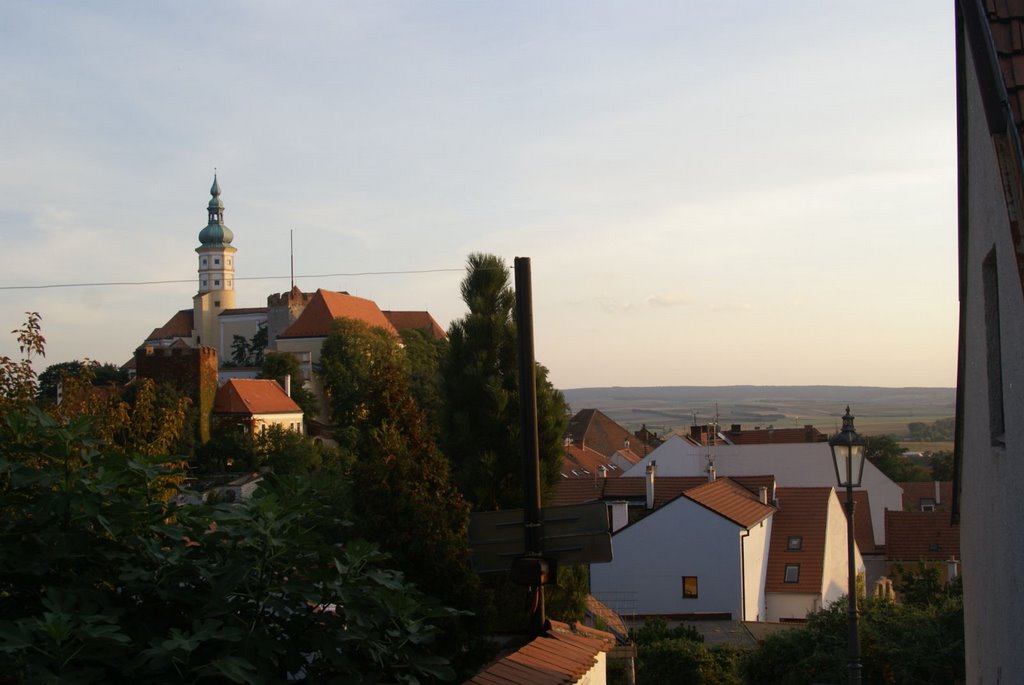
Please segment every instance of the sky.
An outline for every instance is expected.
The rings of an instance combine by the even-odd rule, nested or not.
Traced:
[[[373,299],[383,309],[429,310],[444,327],[467,312],[458,289],[469,253],[531,259],[536,357],[557,387],[705,385],[793,385],[954,386],[957,336],[956,181],[953,3],[928,0],[839,2],[726,0],[574,1],[124,1],[5,0],[0,11],[0,355],[19,356],[13,334],[29,310],[41,313],[49,363],[84,358],[119,363],[195,294],[198,240],[216,168],[236,253],[237,307],[263,306],[268,294],[289,289],[289,239],[293,235],[296,284],[308,292],[320,287]],[[179,283],[24,289],[45,284],[156,281]]]

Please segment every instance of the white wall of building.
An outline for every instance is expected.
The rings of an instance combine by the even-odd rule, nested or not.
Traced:
[[[735,619],[740,616],[741,603],[739,526],[685,497],[680,497],[614,534],[612,540],[614,559],[611,563],[591,565],[591,592],[601,600],[602,595],[619,598],[627,595],[635,600],[635,612],[641,614],[675,614],[709,612],[730,612]],[[699,597],[683,599],[681,579],[685,576],[697,576]]]
[[[1024,331],[1024,300],[1016,267],[998,165],[987,128],[971,52],[967,51],[967,101],[969,125],[967,140],[970,180],[966,201],[969,228],[966,271],[962,276],[966,286],[966,359],[962,374],[964,432],[961,492],[961,546],[963,567],[967,683],[1016,682],[1024,672],[1024,650],[1019,646],[1024,625],[1024,546],[1024,507],[1020,501],[1024,483],[1024,356],[1020,354]],[[990,403],[993,398],[1002,405],[1005,422],[1001,445],[995,443],[990,425]],[[995,250],[996,261],[988,277],[999,284],[986,303],[984,261]],[[987,325],[986,306],[992,315],[998,302],[999,336]],[[989,358],[990,334],[1001,343],[1001,359]],[[992,380],[1002,376],[1001,398]]]
[[[713,448],[715,466],[718,476],[774,475],[778,486],[787,487],[836,487],[836,478],[830,448],[826,442],[756,445],[718,445]],[[706,447],[695,445],[678,436],[673,436],[621,476],[623,477],[645,476],[646,464],[653,460],[657,461],[657,476],[701,476],[706,474]],[[870,463],[866,461],[861,488],[869,492],[874,538],[877,544],[884,544],[884,513],[886,509],[902,510],[902,489]]]
[[[833,491],[829,499],[826,529],[826,539],[823,566],[821,595],[823,607],[827,607],[840,597],[848,594],[848,567],[847,528],[844,505],[839,500],[840,493]],[[855,543],[855,567],[858,573],[865,573],[864,562]],[[845,490],[841,494],[845,503]]]
[[[736,618],[741,620],[756,621],[765,620],[767,609],[765,585],[772,519],[769,517],[747,531],[739,531],[743,554],[742,559],[744,578],[744,614]]]
[[[809,613],[821,608],[821,598],[819,594],[807,593],[767,592],[767,622],[778,622],[783,619],[803,619]]]

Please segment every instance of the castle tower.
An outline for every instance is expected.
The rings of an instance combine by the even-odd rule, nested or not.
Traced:
[[[208,346],[216,348],[220,357],[224,357],[225,351],[219,338],[220,333],[218,319],[220,312],[235,307],[234,264],[235,247],[231,246],[234,233],[223,223],[224,203],[220,198],[221,192],[216,174],[210,191],[211,199],[208,205],[208,224],[199,233],[200,246],[195,249],[198,255],[198,293],[194,298],[194,332],[195,344]]]

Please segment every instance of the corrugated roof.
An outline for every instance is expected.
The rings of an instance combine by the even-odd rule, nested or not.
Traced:
[[[398,332],[373,301],[341,293],[318,289],[297,320],[282,333],[278,338],[317,338],[326,337],[330,331],[334,320],[338,318],[347,318],[362,321],[373,327],[378,327],[397,337]]]
[[[765,591],[821,594],[826,542],[828,507],[833,491],[832,487],[778,487],[777,491],[778,509],[773,517],[765,584]],[[799,564],[798,583],[785,583],[785,567],[792,564]],[[801,537],[801,547],[798,551],[789,549],[789,539],[793,537]]]
[[[885,514],[886,536],[886,556],[891,561],[914,563],[921,560],[938,561],[948,560],[952,557],[960,560],[960,526],[951,524],[949,512],[922,512],[918,511],[902,512],[887,510]]]
[[[761,503],[757,497],[744,487],[726,477],[722,477],[712,481],[685,491],[682,496],[694,501],[745,528],[750,528],[771,515],[775,509],[773,506]]]
[[[158,340],[182,337],[190,337],[194,328],[194,313],[193,309],[187,309],[176,312],[163,326],[156,328],[147,336],[146,340]]]
[[[496,661],[465,682],[465,685],[572,685],[597,664],[597,655],[614,647],[615,639],[611,634],[586,627],[578,623],[570,625],[550,620],[545,634],[532,640],[528,644]]]
[[[399,332],[407,330],[424,330],[436,340],[442,340],[446,338],[446,333],[428,311],[401,311],[383,310],[383,314]]]
[[[290,398],[276,381],[271,379],[231,379],[218,389],[215,399],[213,411],[218,414],[252,415],[256,414],[295,413],[303,410]]]

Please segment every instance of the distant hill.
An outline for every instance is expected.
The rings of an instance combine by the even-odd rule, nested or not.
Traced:
[[[661,434],[687,429],[692,423],[706,423],[718,415],[720,425],[740,424],[745,428],[814,425],[825,432],[836,430],[847,404],[855,416],[857,430],[866,434],[889,433],[900,435],[907,432],[906,423],[913,421],[929,422],[955,415],[955,388],[893,388],[850,386],[683,386],[576,388],[563,391],[574,412],[586,408],[597,408],[632,431],[643,424]]]

